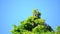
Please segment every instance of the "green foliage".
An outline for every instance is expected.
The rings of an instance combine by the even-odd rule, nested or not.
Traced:
[[[56,30],[56,34],[60,34],[60,26],[57,26]]]
[[[31,12],[33,12],[33,16],[39,17],[40,15],[41,17],[41,13],[37,10],[39,9],[35,9]]]
[[[56,29],[56,30],[60,32],[60,27],[59,25]]]
[[[20,25],[16,26],[17,25],[14,25],[12,31],[11,29],[12,34],[60,34],[60,25],[58,28],[57,26],[57,31],[55,33],[53,30],[51,27],[52,26],[50,26],[46,24],[45,25],[45,20],[40,17],[38,17],[42,14],[36,9],[34,9],[33,12],[33,16],[28,17],[27,19],[20,22]]]

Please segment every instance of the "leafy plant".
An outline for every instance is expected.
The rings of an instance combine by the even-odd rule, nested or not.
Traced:
[[[53,30],[51,27],[52,26],[47,25],[45,22],[45,20],[40,17],[41,15],[41,13],[37,10],[39,9],[34,9],[33,11],[33,15],[27,18],[27,19],[20,22],[20,25],[16,26],[15,24],[12,30],[11,29],[12,34],[60,34],[60,25],[58,28],[57,26],[57,31],[55,33]]]

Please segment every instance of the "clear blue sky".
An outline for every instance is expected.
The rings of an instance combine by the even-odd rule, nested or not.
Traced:
[[[27,18],[27,17],[32,15],[32,10],[33,8],[37,8],[42,14],[42,16],[41,17],[46,20],[46,23],[50,25],[51,26],[53,26],[51,27],[55,29],[56,26],[60,26],[60,0],[0,0],[0,34],[10,34],[12,33],[8,30],[11,30],[12,26],[12,24],[14,24],[18,25],[20,21],[21,21]]]

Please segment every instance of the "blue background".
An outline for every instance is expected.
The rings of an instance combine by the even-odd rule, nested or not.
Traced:
[[[36,8],[42,13],[41,18],[45,19],[45,22],[48,24],[54,29],[57,27],[55,26],[60,26],[60,0],[0,0],[0,34],[11,34],[10,30],[12,29],[12,24],[14,24],[18,25],[20,21],[25,20],[27,17],[32,15],[32,9]]]

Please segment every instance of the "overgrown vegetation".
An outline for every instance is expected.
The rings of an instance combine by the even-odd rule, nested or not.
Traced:
[[[34,9],[33,11],[33,15],[27,18],[27,19],[20,22],[21,25],[16,26],[15,24],[12,30],[11,29],[12,34],[60,34],[60,27],[59,25],[56,29],[56,31],[51,28],[52,27],[45,23],[45,20],[40,17],[41,15],[41,13],[37,10],[39,9]]]

